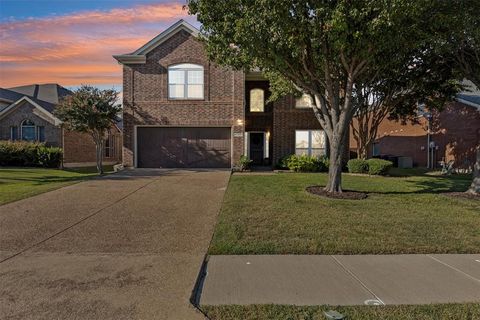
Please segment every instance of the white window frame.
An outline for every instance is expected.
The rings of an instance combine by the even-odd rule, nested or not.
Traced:
[[[37,141],[37,130],[36,126],[34,122],[28,119],[26,119],[22,121],[20,125],[20,140],[25,141]],[[24,126],[26,128],[33,128],[35,136],[33,140],[25,140],[23,137]],[[25,121],[26,123],[28,121],[34,124],[32,125],[24,125]]]
[[[168,100],[204,100],[205,92],[205,77],[204,68],[202,65],[189,63],[183,63],[179,64],[170,65],[167,70],[167,82]],[[194,85],[202,85],[202,97],[189,97],[188,88],[189,85],[188,80],[188,73],[191,71],[202,71],[202,84],[191,84]],[[170,83],[170,71],[184,71],[184,84],[176,84]],[[170,86],[172,85],[183,85],[183,97],[171,97]]]
[[[297,140],[296,141],[298,131],[304,131],[308,132],[308,144],[307,148],[298,148],[299,149],[307,149],[307,155],[309,156],[313,156],[312,151],[315,150],[323,150],[322,155],[326,155],[327,152],[326,147],[327,149],[326,135],[324,130],[318,129],[299,129],[295,130],[295,154],[297,154]],[[317,131],[323,134],[324,140],[324,147],[322,148],[313,148],[312,145],[313,138],[312,140],[313,132]]]

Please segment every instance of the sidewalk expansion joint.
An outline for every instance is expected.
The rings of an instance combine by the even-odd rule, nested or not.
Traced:
[[[453,270],[458,272],[471,279],[479,283],[480,283],[480,279],[477,278],[455,267],[448,264],[449,263],[444,262],[437,258],[431,255],[427,254],[426,256],[427,256],[437,262]]]
[[[338,259],[333,255],[331,255],[331,256],[340,267],[355,280],[377,300],[383,305],[385,305],[385,304],[373,291],[357,276],[343,264],[342,264],[340,260]]]

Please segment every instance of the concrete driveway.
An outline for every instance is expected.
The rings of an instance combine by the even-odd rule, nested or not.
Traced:
[[[0,298],[0,314],[7,319],[201,319],[203,315],[190,305],[189,300],[213,231],[214,224],[229,178],[229,171],[133,170],[81,183],[5,205],[0,207]]]

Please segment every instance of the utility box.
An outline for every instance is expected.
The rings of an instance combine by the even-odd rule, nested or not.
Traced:
[[[413,168],[413,161],[411,157],[398,157],[398,168]]]

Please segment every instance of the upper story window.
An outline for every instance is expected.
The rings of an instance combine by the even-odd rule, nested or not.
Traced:
[[[257,89],[254,89],[250,90],[250,112],[264,112],[265,107],[264,94],[264,90],[256,88]]]
[[[302,109],[305,108],[312,108],[313,104],[313,102],[311,96],[307,94],[303,94],[301,97],[296,99],[295,107],[298,108]]]
[[[168,67],[168,97],[171,99],[204,99],[204,69],[202,65],[184,63],[186,64],[179,64]]]

